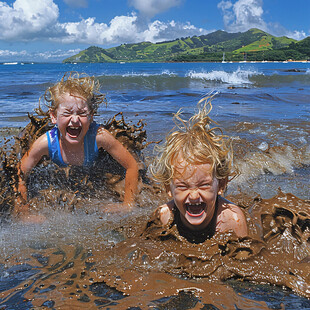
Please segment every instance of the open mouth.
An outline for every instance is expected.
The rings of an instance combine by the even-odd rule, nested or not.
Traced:
[[[80,127],[68,126],[67,128],[67,132],[70,137],[73,138],[77,138],[79,135],[82,129],[82,127],[78,126]]]
[[[197,203],[193,204],[189,203],[185,203],[185,205],[186,211],[188,215],[194,217],[198,217],[202,215],[205,210],[206,204],[202,202],[203,203]]]

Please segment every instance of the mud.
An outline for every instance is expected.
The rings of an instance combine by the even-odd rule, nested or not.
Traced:
[[[295,296],[299,296],[298,303],[302,310],[310,305],[310,277],[309,273],[310,251],[310,205],[308,201],[279,190],[275,196],[266,200],[258,196],[249,196],[244,192],[226,197],[241,207],[246,214],[250,236],[239,238],[231,232],[215,234],[211,239],[204,235],[195,236],[181,230],[177,221],[172,221],[163,227],[159,224],[158,214],[152,212],[157,205],[167,199],[162,189],[151,181],[147,176],[143,150],[147,144],[145,130],[142,123],[129,126],[121,115],[117,115],[104,125],[133,152],[140,163],[140,200],[137,204],[137,211],[119,220],[107,216],[98,222],[94,221],[89,233],[82,233],[82,224],[77,231],[79,242],[62,238],[57,233],[56,240],[50,243],[52,232],[57,230],[56,222],[46,237],[47,242],[39,242],[40,236],[32,236],[37,241],[11,252],[1,248],[0,275],[0,308],[6,309],[13,305],[20,305],[22,309],[34,308],[39,309],[127,309],[131,307],[135,309],[271,309],[285,309],[281,300],[273,304],[268,296],[275,286],[291,300]],[[29,178],[29,196],[32,207],[43,211],[60,209],[68,213],[68,222],[72,213],[82,211],[83,217],[90,217],[98,205],[107,201],[121,199],[124,172],[108,155],[101,152],[101,159],[91,171],[74,167],[58,168],[44,159]],[[13,144],[3,144],[1,155],[2,159],[0,206],[3,218],[9,219],[15,198],[13,191],[18,160],[36,137],[49,128],[48,119],[31,116],[31,122]],[[107,238],[100,233],[107,232],[115,237]],[[260,296],[259,291],[267,292]],[[101,217],[95,213],[96,219]],[[66,227],[62,233],[66,235]]]
[[[70,166],[66,168],[60,168],[54,164],[47,158],[43,158],[29,176],[27,182],[29,202],[34,209],[40,209],[44,210],[47,207],[53,207],[71,210],[83,208],[86,199],[92,199],[95,205],[94,197],[98,202],[113,200],[122,201],[125,171],[108,153],[100,148],[98,161],[90,168]],[[0,154],[2,163],[0,173],[0,183],[1,187],[0,198],[0,211],[3,220],[5,215],[9,216],[13,209],[16,196],[15,190],[17,179],[17,166],[21,157],[22,157],[36,139],[47,131],[52,127],[48,117],[44,117],[37,115],[29,115],[30,122],[19,134],[12,143],[12,139],[5,139],[6,145],[3,146]],[[139,122],[135,125],[131,125],[125,122],[122,113],[118,113],[106,123],[102,126],[112,133],[134,156],[139,163],[140,183],[140,190],[148,190],[150,182],[146,175],[146,168],[142,151],[150,142],[146,142],[146,133],[143,122]],[[151,191],[154,192],[154,186]]]

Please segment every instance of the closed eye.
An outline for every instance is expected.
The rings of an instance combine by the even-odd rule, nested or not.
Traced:
[[[88,113],[84,111],[83,112],[79,112],[78,115],[82,117],[87,117],[88,115]]]
[[[204,183],[200,185],[199,188],[204,189],[210,188],[211,186],[211,184],[209,183]]]
[[[188,187],[184,184],[180,184],[176,185],[176,188],[180,190],[186,190],[187,188]]]

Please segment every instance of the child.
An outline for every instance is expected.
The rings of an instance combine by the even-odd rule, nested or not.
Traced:
[[[169,134],[163,146],[159,148],[159,154],[149,169],[156,180],[164,184],[168,194],[173,200],[159,207],[155,212],[161,225],[176,223],[181,234],[189,232],[198,235],[205,234],[208,238],[219,232],[234,231],[237,236],[242,237],[247,235],[246,219],[241,209],[221,196],[225,189],[228,182],[228,178],[231,173],[232,155],[231,145],[219,128],[210,128],[211,119],[207,116],[212,108],[210,96],[199,101],[199,112],[187,122],[180,118],[180,111],[174,117],[181,122],[183,126],[178,126],[178,130]],[[221,132],[216,133],[217,129]]]
[[[99,148],[103,148],[126,169],[124,202],[117,209],[121,211],[130,209],[137,191],[138,179],[138,166],[136,161],[124,146],[111,135],[108,131],[101,127],[93,121],[93,117],[100,103],[105,100],[105,96],[99,93],[99,82],[96,83],[93,78],[87,76],[81,77],[77,74],[70,73],[64,75],[60,82],[49,88],[45,93],[44,98],[49,108],[49,114],[52,122],[55,126],[49,131],[41,136],[33,143],[28,152],[21,159],[19,170],[19,179],[18,190],[21,195],[21,201],[16,205],[15,212],[25,221],[41,221],[42,217],[29,214],[29,209],[27,205],[27,191],[25,183],[27,176],[40,160],[44,156],[49,156],[51,160],[61,167],[66,167],[67,165],[84,166],[91,166],[96,159]]]

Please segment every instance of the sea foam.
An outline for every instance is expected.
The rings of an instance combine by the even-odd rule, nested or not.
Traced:
[[[200,71],[202,72],[190,71],[188,72],[187,76],[193,79],[202,79],[210,81],[218,81],[224,83],[232,84],[237,85],[248,84],[252,84],[251,80],[250,82],[250,77],[254,75],[258,75],[262,74],[257,71],[253,70],[243,70],[239,67],[236,71],[230,72],[228,72],[220,70],[214,70],[210,72]]]

